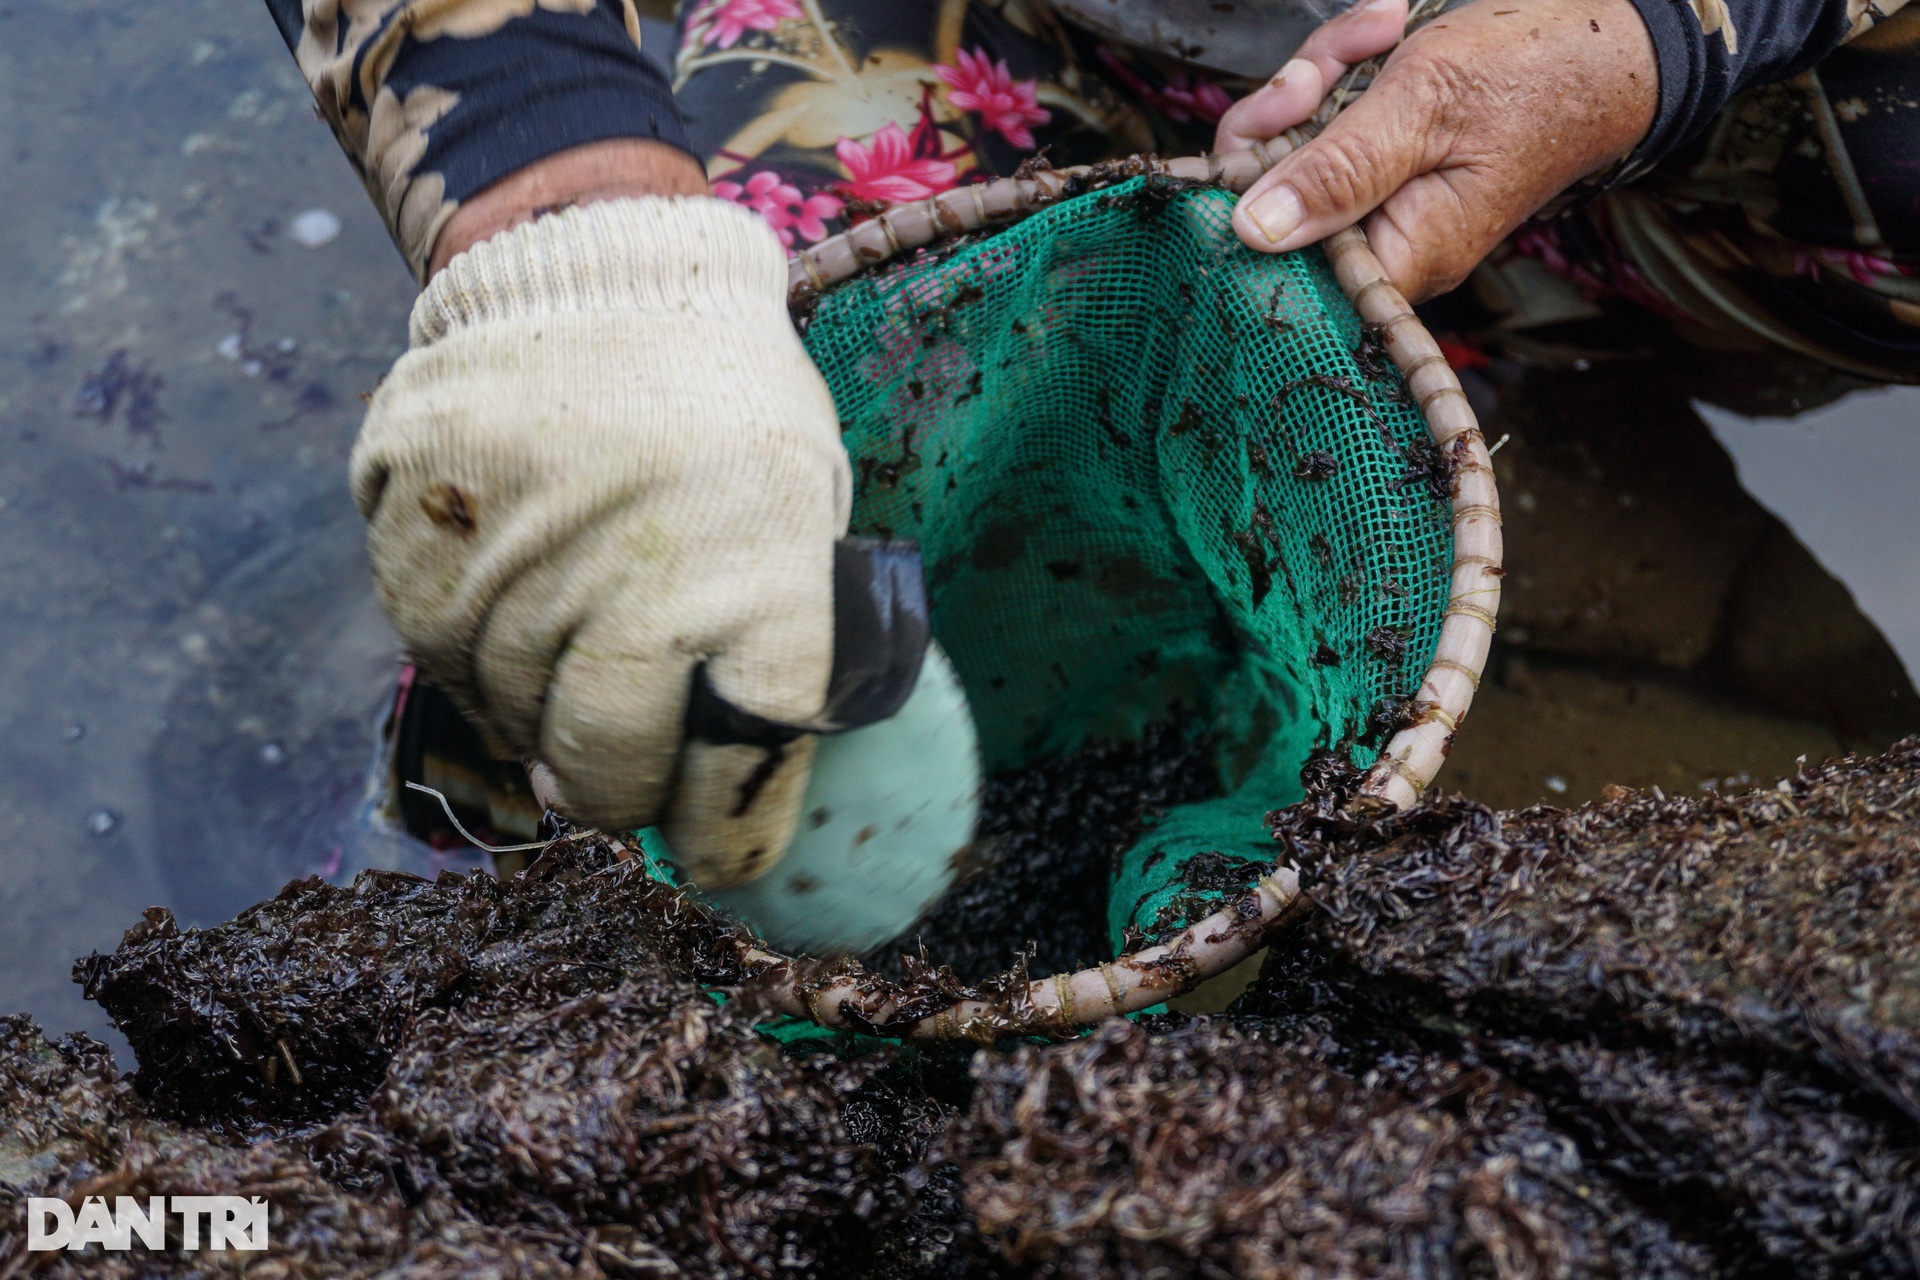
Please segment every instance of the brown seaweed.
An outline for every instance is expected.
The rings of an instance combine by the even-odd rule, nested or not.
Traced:
[[[1648,1202],[1659,1201],[1670,1216],[1738,1226],[1718,1240],[1729,1270],[1755,1274],[1771,1267],[1804,1277],[1912,1276],[1920,1243],[1920,1157],[1910,1138],[1853,1111],[1850,1098],[1785,1072],[1739,1061],[1706,1061],[1641,1049],[1619,1051],[1591,1044],[1505,1039],[1480,1045],[1478,1055],[1535,1091],[1561,1126],[1578,1134],[1598,1164]]]
[[[656,980],[571,1000],[543,1013],[437,1015],[370,1107],[322,1129],[236,1143],[154,1118],[134,1090],[116,1079],[105,1047],[76,1036],[49,1045],[24,1018],[0,1020],[0,1275],[106,1276],[203,1275],[214,1255],[184,1251],[175,1225],[166,1251],[23,1253],[25,1198],[223,1194],[264,1197],[271,1207],[269,1256],[247,1257],[249,1275],[278,1277],[856,1276],[868,1257],[920,1257],[900,1222],[938,1241],[940,1196],[914,1201],[897,1172],[948,1112],[900,1128],[890,1148],[850,1132],[855,1102],[878,1096],[875,1064],[772,1054],[742,1016],[707,999],[695,986]],[[956,1266],[897,1270],[898,1275],[979,1275],[977,1237],[947,1228],[933,1259]]]
[[[1323,910],[1273,956],[1245,1010],[1331,1017],[1342,1043],[1365,1055],[1440,1051],[1497,1069],[1539,1097],[1551,1116],[1649,1206],[1717,1251],[1729,1272],[1823,1276],[1920,1274],[1915,1240],[1920,1062],[1913,957],[1919,953],[1920,741],[1910,739],[1879,758],[1833,760],[1745,796],[1680,799],[1619,789],[1573,813],[1543,807],[1504,815],[1455,799],[1374,821],[1298,808],[1275,815],[1277,835],[1303,868],[1303,889]]]
[[[1107,886],[1119,856],[1168,808],[1217,795],[1220,783],[1209,744],[1166,722],[1156,722],[1129,744],[1091,744],[1060,758],[993,775],[983,789],[977,864],[901,941],[879,949],[868,961],[880,972],[905,976],[898,954],[904,942],[973,982],[986,980],[1023,955],[1035,974],[1068,972],[1110,959]],[[1075,885],[1076,893],[1064,902],[1058,892],[1060,885]]]
[[[1224,1277],[1557,1276],[1706,1277],[1712,1261],[1603,1184],[1527,1096],[1491,1073],[1432,1058],[1400,1060],[1353,1076],[1340,1067],[1338,1046],[1304,1028],[1205,1019],[1152,1034],[1124,1021],[1110,1022],[1081,1042],[977,1059],[974,1105],[948,1138],[944,1153],[961,1167],[967,1204],[1012,1258],[1076,1280],[1147,1275]]]
[[[216,929],[183,932],[160,912],[78,972],[133,1042],[140,1070],[122,1079],[104,1047],[79,1035],[49,1041],[23,1018],[0,1019],[0,1275],[200,1275],[204,1254],[22,1253],[26,1195],[262,1194],[273,1204],[272,1252],[248,1267],[260,1276],[913,1276],[1884,1277],[1920,1275],[1920,1045],[1916,1045],[1920,739],[1875,758],[1832,761],[1745,796],[1682,800],[1617,790],[1585,809],[1499,813],[1446,797],[1403,815],[1340,811],[1352,767],[1317,756],[1310,801],[1272,815],[1278,846],[1318,909],[1275,946],[1254,989],[1224,1017],[1110,1022],[1068,1044],[917,1048],[846,1036],[781,1044],[757,1027],[753,941],[593,836],[564,839],[514,879],[364,875],[344,889],[306,880]],[[1092,749],[1004,786],[1001,853],[1096,882],[1154,808],[1212,786],[1205,747],[1163,730],[1149,750]],[[961,989],[933,960],[998,962],[1030,940],[1066,953],[1098,943],[1093,926],[1033,884],[1018,903],[961,896],[897,983],[841,962],[811,976],[849,975],[917,1011]],[[1199,859],[1186,879],[1226,883],[1236,867]]]
[[[205,1123],[324,1120],[362,1101],[382,1080],[392,1054],[420,1015],[510,991],[528,1007],[616,986],[630,973],[672,971],[720,984],[743,981],[747,932],[696,910],[679,891],[651,880],[639,860],[620,861],[615,847],[599,837],[577,837],[553,845],[535,866],[506,882],[485,874],[444,873],[434,882],[399,873],[365,872],[346,888],[308,877],[217,928],[182,931],[164,909],[151,909],[112,955],[95,954],[76,964],[75,976],[131,1041],[140,1064],[136,1082],[165,1112]]]

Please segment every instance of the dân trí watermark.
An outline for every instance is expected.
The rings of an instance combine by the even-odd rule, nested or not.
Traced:
[[[103,1196],[87,1197],[77,1210],[60,1198],[30,1197],[27,1202],[27,1247],[29,1251],[79,1250],[96,1244],[107,1250],[122,1251],[133,1249],[135,1239],[150,1251],[167,1248],[170,1217],[179,1219],[179,1249],[261,1251],[268,1249],[268,1202],[261,1197],[197,1196],[116,1197],[111,1209]]]

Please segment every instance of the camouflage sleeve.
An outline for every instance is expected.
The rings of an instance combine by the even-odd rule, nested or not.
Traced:
[[[1813,67],[1844,42],[1905,5],[1904,0],[1633,0],[1653,38],[1659,66],[1659,106],[1654,125],[1621,176],[1635,176],[1705,129],[1734,96],[1750,86],[1787,79]]]
[[[652,138],[687,150],[684,128],[665,78],[640,56],[641,31],[635,0],[267,0],[268,6],[330,126],[359,173],[409,266],[422,278],[436,235],[462,201],[537,159],[577,145],[618,137]]]

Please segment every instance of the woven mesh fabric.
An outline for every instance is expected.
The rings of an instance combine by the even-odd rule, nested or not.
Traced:
[[[804,336],[834,395],[856,472],[853,533],[918,539],[926,567],[936,633],[966,685],[989,769],[1130,735],[1169,716],[1215,742],[1222,795],[1167,814],[1119,864],[1111,900],[1115,943],[1129,924],[1152,936],[1211,909],[1180,880],[1183,865],[1199,852],[1270,861],[1264,812],[1301,796],[1300,768],[1317,746],[1369,762],[1430,660],[1444,610],[1452,545],[1444,468],[1398,375],[1360,322],[1318,250],[1273,257],[1244,249],[1230,228],[1231,194],[1157,177],[1072,197],[993,234],[937,248],[831,288],[819,301]]]

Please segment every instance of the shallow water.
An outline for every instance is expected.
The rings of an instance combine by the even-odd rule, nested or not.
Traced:
[[[0,115],[10,196],[0,238],[0,638],[0,972],[0,1005],[29,1008],[53,1027],[104,1025],[66,978],[72,957],[112,944],[146,904],[167,903],[193,922],[213,922],[308,871],[344,874],[371,863],[429,869],[424,850],[367,822],[365,782],[396,647],[370,596],[359,521],[342,482],[360,399],[402,346],[413,286],[257,1],[222,0],[148,7],[52,0],[0,6]],[[338,237],[310,250],[290,234],[298,215],[317,208],[338,217]]]
[[[429,872],[451,862],[373,821],[367,780],[397,652],[373,601],[343,470],[365,392],[402,347],[413,287],[256,0],[183,0],[161,7],[94,0],[0,0],[0,127],[10,198],[0,232],[0,809],[0,1009],[27,1008],[53,1029],[106,1027],[67,979],[72,958],[111,945],[148,904],[168,904],[185,923],[213,923],[304,873],[342,879],[371,864]],[[1852,733],[1662,659],[1661,626],[1680,634],[1700,619],[1654,617],[1620,654],[1570,641],[1511,640],[1446,781],[1502,803],[1580,799],[1608,780],[1691,787],[1708,778],[1777,773],[1802,751],[1832,750]],[[1920,662],[1920,590],[1915,581],[1920,435],[1920,395],[1904,390],[1847,402],[1806,427],[1713,420],[1763,502],[1795,525],[1913,663]],[[1552,548],[1579,501],[1547,488],[1507,524],[1525,572],[1578,594],[1581,554]],[[1536,419],[1502,456],[1503,482],[1524,456],[1555,462],[1553,423]],[[1660,490],[1668,506],[1685,503],[1685,475]]]

